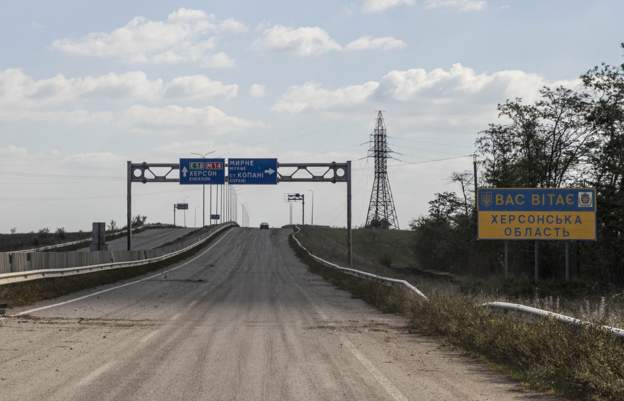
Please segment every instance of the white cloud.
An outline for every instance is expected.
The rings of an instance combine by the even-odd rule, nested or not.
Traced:
[[[373,13],[382,12],[395,7],[406,5],[411,5],[414,3],[413,0],[365,0],[361,10],[365,13]]]
[[[331,38],[327,32],[318,27],[304,27],[294,28],[278,25],[265,29],[259,42],[261,46],[271,50],[290,52],[303,56],[317,55],[331,51],[341,50],[341,46]]]
[[[478,74],[474,70],[455,63],[450,69],[439,68],[428,71],[424,69],[395,70],[387,73],[378,81],[369,81],[360,85],[354,85],[333,89],[323,89],[319,83],[307,83],[289,88],[273,107],[274,111],[295,113],[311,110],[331,110],[339,107],[363,105],[370,109],[370,103],[379,101],[386,105],[391,101],[409,104],[416,102],[427,107],[436,107],[441,110],[462,109],[467,110],[474,106],[485,105],[494,111],[496,104],[508,98],[521,97],[529,101],[537,99],[539,89],[545,85],[555,85],[574,86],[578,81],[548,81],[539,75],[516,70],[506,70],[490,74],[484,73]]]
[[[52,124],[58,124],[66,126],[72,126],[90,124],[106,124],[115,122],[114,113],[105,111],[91,111],[82,109],[64,110],[40,110],[18,109],[0,109],[0,121],[23,122],[27,121],[32,122]]]
[[[455,8],[461,11],[479,11],[484,10],[487,6],[487,0],[425,0],[425,8],[429,9],[445,7],[450,8]]]
[[[450,68],[445,70],[440,68],[429,71],[422,69],[396,70],[388,73],[381,79],[380,94],[401,101],[405,101],[419,97],[427,97],[439,100],[446,99],[451,100],[474,96],[483,99],[496,99],[500,101],[512,97],[520,97],[530,101],[535,99],[539,89],[545,85],[569,85],[574,83],[565,81],[549,82],[539,75],[517,70],[506,70],[488,74],[484,73],[478,74],[472,69],[459,64],[455,64]]]
[[[484,10],[487,6],[487,0],[424,0],[424,7],[427,9],[442,8],[453,8],[462,11],[479,11]],[[362,12],[367,13],[377,13],[385,11],[389,9],[401,6],[410,6],[414,4],[414,0],[364,0],[362,6]]]
[[[161,107],[150,107],[139,105],[134,105],[125,114],[125,121],[133,127],[144,130],[174,131],[184,129],[201,130],[207,135],[219,134],[246,129],[260,125],[259,123],[228,115],[220,109],[212,106],[208,106],[203,108],[183,107],[174,105],[170,105]]]
[[[141,17],[135,17],[127,24],[110,32],[90,33],[79,39],[61,39],[53,42],[52,47],[67,54],[117,59],[131,63],[144,63],[167,64],[194,63],[213,68],[224,68],[234,66],[234,61],[223,52],[215,52],[217,35],[244,32],[248,29],[243,23],[233,19],[219,20],[213,15],[200,10],[192,10],[182,8],[170,14],[166,21],[154,21]]]
[[[168,81],[161,79],[149,79],[145,73],[139,71],[120,74],[112,73],[100,76],[90,77],[68,78],[62,75],[36,80],[18,69],[0,70],[0,121],[26,121],[58,123],[68,125],[95,123],[106,124],[135,124],[146,125],[139,117],[152,112],[154,121],[161,121],[170,127],[175,116],[187,117],[190,125],[206,126],[208,121],[223,121],[226,127],[245,127],[245,120],[227,116],[217,108],[207,107],[198,109],[184,108],[169,104],[173,101],[202,102],[206,100],[218,98],[231,99],[238,95],[239,86],[235,84],[227,84],[202,75],[181,76]],[[126,113],[127,108],[140,102],[145,102],[156,107],[134,106]],[[158,112],[164,113],[160,120]]]
[[[316,110],[329,109],[339,107],[348,107],[364,103],[368,99],[372,96],[379,86],[378,82],[371,81],[360,85],[354,85],[336,89],[324,89],[318,84],[313,82],[309,82],[299,86],[293,86],[285,93],[273,107],[273,111],[283,112],[298,113],[307,110]]]
[[[203,75],[176,77],[166,85],[164,92],[164,96],[168,98],[188,98],[192,99],[222,97],[229,99],[233,98],[237,96],[239,87],[235,84],[225,84],[219,81],[215,81]]]
[[[160,79],[150,80],[144,72],[138,71],[119,74],[113,73],[92,77],[68,78],[62,75],[36,80],[18,69],[8,69],[0,72],[0,104],[7,108],[39,108],[52,105],[61,105],[80,100],[87,101],[92,99],[137,100],[155,102],[165,98],[206,99],[220,97],[228,99],[238,96],[238,85],[225,83],[213,80],[203,75],[183,76],[175,78],[167,82]]]
[[[357,51],[358,50],[369,50],[380,49],[385,50],[402,48],[406,47],[406,43],[399,39],[390,36],[386,37],[381,37],[363,36],[351,42],[345,46],[345,50]]]
[[[266,94],[266,89],[265,85],[255,83],[250,86],[249,91],[249,95],[252,97],[257,98],[261,98],[265,96]]]
[[[406,46],[405,42],[399,39],[389,36],[383,37],[363,36],[355,40],[344,46],[333,39],[326,31],[319,27],[303,27],[295,28],[277,25],[263,31],[262,36],[256,43],[261,47],[269,50],[287,52],[302,56],[314,56],[326,53],[332,51],[340,51],[344,50],[351,51],[379,49],[384,50],[402,48]]]

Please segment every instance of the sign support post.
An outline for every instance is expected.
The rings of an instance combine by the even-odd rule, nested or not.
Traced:
[[[507,279],[509,275],[509,241],[505,240],[507,241],[504,241],[504,278]]]
[[[132,221],[131,208],[132,204],[131,199],[131,195],[133,174],[132,163],[131,161],[127,161],[127,250],[132,250],[132,230],[131,225]]]
[[[539,266],[539,241],[535,241],[534,244],[534,281],[537,282],[539,281],[539,273],[540,275]]]
[[[352,238],[352,179],[351,172],[352,170],[351,165],[351,161],[347,161],[347,167],[346,171],[347,179],[347,233],[348,253],[348,257],[349,267],[353,267],[353,261]]]
[[[564,245],[565,245],[565,281],[570,281],[570,242],[566,241]]]

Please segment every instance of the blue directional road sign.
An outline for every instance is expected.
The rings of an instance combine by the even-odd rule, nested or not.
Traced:
[[[228,180],[229,184],[238,185],[258,185],[277,184],[278,178],[277,170],[278,166],[277,159],[255,159],[228,159]]]
[[[225,184],[225,159],[180,159],[180,172],[179,174],[180,184]]]

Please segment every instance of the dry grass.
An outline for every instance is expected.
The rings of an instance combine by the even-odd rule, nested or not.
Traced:
[[[449,295],[469,295],[479,302],[504,301],[523,304],[575,317],[582,320],[618,327],[624,327],[624,292],[592,287],[583,282],[573,282],[569,283],[544,281],[537,284],[522,278],[504,280],[500,277],[481,278],[467,275],[450,277],[425,274],[421,271],[407,268],[419,265],[412,251],[414,238],[412,232],[392,230],[388,231],[361,229],[354,231],[354,265],[359,269],[378,274],[408,280],[427,294],[442,293]],[[346,230],[323,227],[305,226],[298,236],[310,251],[327,259],[346,266]],[[392,255],[391,259],[392,263],[385,263],[384,255]]]
[[[415,298],[403,290],[352,277],[322,266],[307,257],[293,245],[295,249],[313,271],[321,275],[336,285],[365,300],[383,311],[402,314],[410,319],[415,332],[439,337],[445,342],[485,358],[513,377],[538,390],[551,391],[574,399],[595,401],[624,400],[624,341],[593,327],[577,327],[546,319],[531,322],[511,315],[493,313],[476,305],[491,299],[492,295],[485,293],[464,294],[460,286],[439,281],[419,278],[417,285],[431,298],[429,303]],[[610,314],[606,300],[597,305],[591,304],[584,306],[587,320],[605,319]],[[551,310],[563,307],[556,298],[537,297],[530,303]]]

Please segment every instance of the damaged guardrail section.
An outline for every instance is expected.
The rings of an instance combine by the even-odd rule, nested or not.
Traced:
[[[391,285],[401,287],[422,300],[429,301],[428,297],[421,291],[413,285],[405,280],[396,279],[377,275],[355,269],[340,266],[311,253],[299,240],[295,234],[301,230],[297,226],[297,231],[291,235],[294,242],[301,251],[317,262],[326,267],[340,271],[345,274],[364,279],[379,282],[385,285]],[[479,306],[493,310],[518,313],[530,316],[542,318],[550,318],[568,324],[579,326],[589,325],[596,326],[592,323],[568,316],[524,305],[505,302],[488,302]],[[608,326],[597,326],[605,331],[618,337],[624,338],[624,329]]]
[[[138,260],[125,261],[66,268],[52,268],[6,273],[0,274],[0,286],[18,283],[28,282],[37,280],[81,275],[90,273],[122,269],[142,267],[167,261],[183,255],[201,246],[214,237],[225,230],[235,226],[235,223],[227,223],[198,240],[194,239],[192,243],[185,245],[180,249],[174,250],[158,256],[145,258]],[[134,251],[139,253],[147,251]]]

